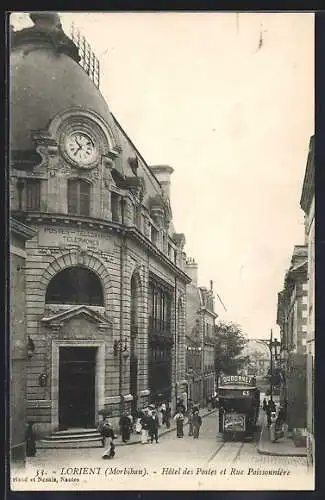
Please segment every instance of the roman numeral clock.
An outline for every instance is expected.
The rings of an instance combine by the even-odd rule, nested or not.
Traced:
[[[99,149],[96,140],[89,134],[82,131],[74,131],[66,134],[63,143],[63,149],[64,153],[68,160],[79,167],[85,168],[89,168],[93,167],[98,160],[99,154]]]

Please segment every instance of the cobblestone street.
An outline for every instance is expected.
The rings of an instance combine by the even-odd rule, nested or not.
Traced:
[[[201,433],[198,441],[187,435],[189,427],[185,426],[184,439],[178,439],[174,430],[160,437],[159,444],[140,444],[116,447],[116,455],[113,461],[106,461],[101,458],[102,452],[101,448],[85,449],[46,449],[38,450],[37,457],[29,459],[27,470],[29,475],[43,475],[44,485],[53,472],[61,481],[56,486],[68,488],[86,489],[87,484],[91,483],[91,488],[106,489],[150,489],[154,488],[173,489],[191,489],[199,487],[205,489],[243,489],[259,489],[263,480],[263,488],[272,489],[304,489],[311,478],[307,473],[307,465],[305,457],[268,456],[259,454],[256,449],[256,440],[248,442],[223,441],[217,433],[217,413],[213,413],[204,418]]]

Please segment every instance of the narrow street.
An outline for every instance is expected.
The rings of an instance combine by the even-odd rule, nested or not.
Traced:
[[[217,433],[218,412],[204,417],[199,440],[188,437],[188,429],[186,425],[183,439],[177,438],[174,430],[160,437],[159,444],[138,444],[127,446],[117,446],[115,459],[111,461],[101,459],[102,452],[101,448],[87,449],[46,449],[38,450],[36,458],[28,459],[28,476],[42,475],[44,484],[48,481],[47,487],[87,489],[87,485],[97,489],[149,489],[154,488],[171,489],[193,489],[197,487],[209,489],[228,489],[232,487],[240,489],[244,486],[248,489],[258,489],[262,480],[271,489],[280,489],[282,484],[284,489],[290,482],[293,489],[298,489],[299,484],[306,484],[307,470],[306,458],[300,457],[268,456],[259,454],[256,449],[256,439],[246,442],[224,441]],[[51,474],[58,478],[58,483],[53,484],[50,480]],[[265,473],[270,470],[278,473]]]

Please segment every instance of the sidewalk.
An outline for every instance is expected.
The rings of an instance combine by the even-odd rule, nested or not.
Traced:
[[[130,441],[123,443],[123,441],[121,441],[121,437],[119,434],[118,438],[115,443],[115,446],[127,446],[141,443],[141,436],[142,435],[133,433],[132,435],[131,433]],[[176,425],[175,421],[171,418],[170,424],[171,424],[169,429],[166,429],[165,425],[160,427],[158,435],[159,435],[159,438],[164,435],[170,432],[175,431],[176,431]],[[216,413],[216,409],[211,410],[213,411],[208,411],[207,408],[201,408],[200,413],[200,417],[201,415],[202,419],[209,415]],[[185,423],[184,422],[184,427],[188,425],[187,419]]]
[[[266,416],[263,410],[260,410],[260,423],[261,427],[260,438],[258,443],[257,448],[258,453],[266,455],[280,456],[305,457],[307,456],[307,451],[305,447],[300,448],[296,447],[293,441],[290,437],[284,438],[280,438],[277,442],[273,443],[270,441],[269,434],[269,430],[267,427],[267,421]]]

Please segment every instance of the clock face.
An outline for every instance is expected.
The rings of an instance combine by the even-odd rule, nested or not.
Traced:
[[[81,165],[87,165],[92,163],[96,160],[97,150],[92,139],[87,135],[83,133],[79,132],[74,132],[68,136],[66,140],[65,145],[66,152],[71,159],[75,162]]]

